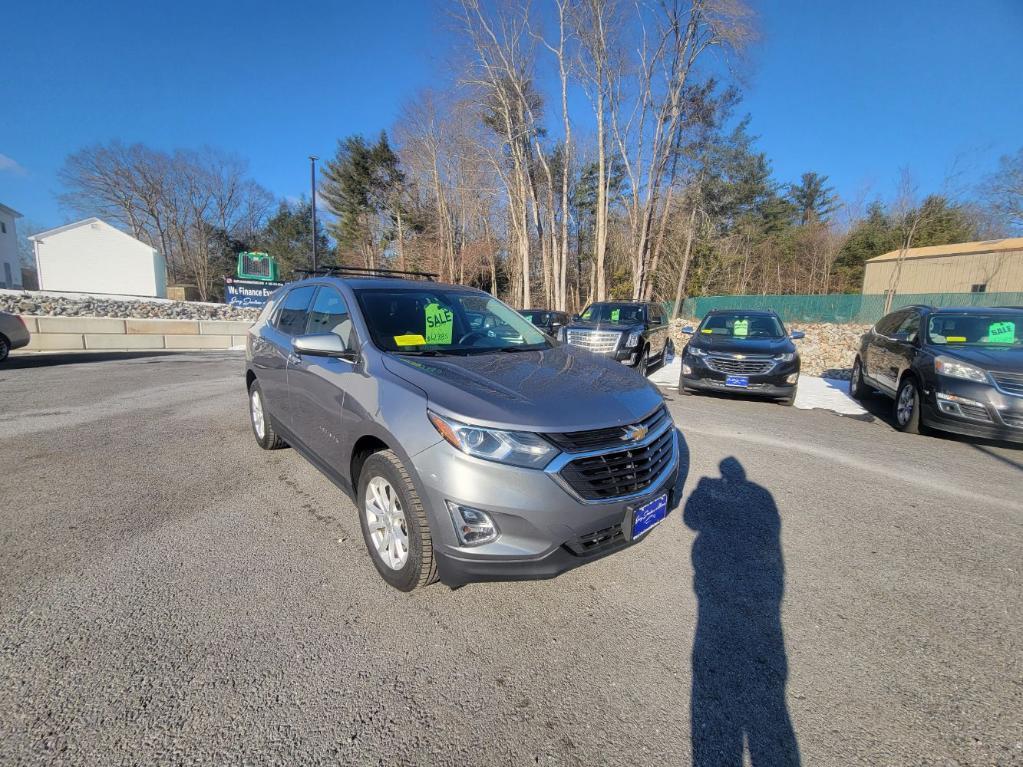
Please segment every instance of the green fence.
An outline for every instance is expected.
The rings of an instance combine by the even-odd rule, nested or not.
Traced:
[[[742,295],[695,297],[684,300],[680,316],[701,318],[709,311],[717,309],[772,309],[786,322],[820,322],[873,324],[884,314],[885,295],[831,294],[827,295]],[[1001,293],[948,293],[895,295],[891,309],[913,304],[924,304],[938,306],[1023,306],[1023,292],[1005,292]]]

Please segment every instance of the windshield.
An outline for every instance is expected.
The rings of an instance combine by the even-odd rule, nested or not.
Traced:
[[[521,315],[531,323],[535,325],[545,325],[549,320],[550,313],[543,311],[522,311]]]
[[[1023,342],[1020,333],[1023,328],[1023,311],[994,313],[981,311],[952,314],[943,313],[932,315],[928,323],[928,335],[930,343],[940,345],[996,346],[1020,346]]]
[[[580,316],[583,321],[592,322],[618,324],[635,324],[643,322],[643,305],[628,303],[594,303],[587,307]]]
[[[549,348],[550,344],[542,333],[508,306],[486,294],[455,289],[435,287],[424,284],[423,289],[355,289],[356,295],[375,345],[382,350],[410,354],[463,354],[495,351]]]
[[[732,314],[717,314],[706,317],[700,327],[699,331],[701,335],[723,336],[738,339],[777,339],[786,336],[785,331],[778,318],[770,315],[762,315],[736,313]]]

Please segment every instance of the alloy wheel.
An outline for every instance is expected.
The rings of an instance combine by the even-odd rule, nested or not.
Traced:
[[[896,411],[896,416],[900,425],[908,424],[913,414],[915,406],[915,389],[911,382],[904,383],[899,392]]]
[[[401,502],[396,491],[384,477],[376,476],[371,479],[367,485],[364,507],[367,525],[373,545],[382,562],[393,570],[401,570],[407,561],[409,553],[408,526]]]
[[[266,431],[263,408],[259,391],[254,388],[251,393],[250,398],[250,404],[251,416],[255,432],[260,440],[264,439]]]

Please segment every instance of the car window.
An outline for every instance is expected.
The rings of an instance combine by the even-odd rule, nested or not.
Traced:
[[[580,316],[582,320],[590,322],[603,322],[615,324],[634,324],[643,322],[643,306],[630,303],[595,303],[587,307]]]
[[[275,311],[279,305],[280,299],[284,293],[281,288],[270,295],[259,315],[256,322],[269,322],[271,316]]]
[[[895,331],[896,336],[904,334],[908,340],[914,340],[919,332],[921,318],[918,312],[914,311],[910,311],[899,325]]]
[[[522,314],[525,318],[535,325],[540,326],[546,324],[549,320],[550,316],[549,312],[538,311],[528,312],[522,312]]]
[[[308,307],[316,287],[311,285],[296,288],[290,291],[284,299],[280,313],[277,317],[275,325],[280,331],[289,335],[302,335],[305,331]]]
[[[970,312],[931,314],[928,324],[928,336],[930,343],[941,345],[952,344],[956,345],[997,346],[1023,346],[1023,311],[994,313],[978,310]]]
[[[707,315],[699,328],[699,333],[704,335],[725,336],[739,339],[750,338],[780,338],[785,336],[784,328],[776,316],[768,315],[744,314],[738,313]]]
[[[305,333],[316,334],[332,333],[340,337],[346,348],[351,348],[352,322],[345,301],[337,290],[327,287],[323,287],[318,291],[308,314],[308,320]]]
[[[875,331],[879,334],[886,336],[892,336],[904,318],[906,313],[904,310],[901,310],[887,315],[877,322],[875,326]]]

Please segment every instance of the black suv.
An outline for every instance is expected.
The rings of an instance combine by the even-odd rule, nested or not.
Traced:
[[[696,330],[689,326],[683,327],[683,333],[694,336],[683,351],[678,392],[685,395],[694,390],[720,391],[774,398],[787,405],[793,404],[796,396],[800,367],[800,357],[792,340],[805,337],[801,331],[787,332],[779,316],[772,311],[715,310],[708,312]]]
[[[640,374],[645,375],[649,365],[666,361],[674,354],[674,346],[670,338],[668,318],[662,306],[656,303],[636,302],[601,302],[591,304],[579,315],[573,316],[572,322],[561,330],[558,336],[564,342],[614,359],[626,365],[634,367]]]
[[[901,431],[916,433],[927,426],[966,435],[1023,442],[1023,307],[952,307],[908,306],[882,317],[864,336],[853,366],[850,394],[859,400],[869,395],[871,387],[894,399],[895,423]]]

